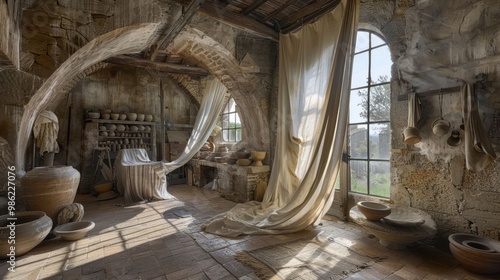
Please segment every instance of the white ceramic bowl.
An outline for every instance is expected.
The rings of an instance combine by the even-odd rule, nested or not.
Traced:
[[[80,239],[84,237],[91,230],[95,227],[95,223],[90,221],[78,221],[76,222],[72,222],[68,223],[58,226],[54,229],[54,234],[60,236],[62,240],[72,241]]]

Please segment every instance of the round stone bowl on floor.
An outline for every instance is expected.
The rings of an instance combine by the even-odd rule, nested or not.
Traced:
[[[9,258],[10,248],[11,246],[15,246],[15,257],[20,256],[26,253],[35,247],[45,239],[50,232],[53,224],[51,219],[42,211],[25,211],[23,212],[17,212],[15,216],[5,215],[0,216],[0,258]],[[7,226],[13,222],[15,222],[15,244],[9,244],[7,240],[11,234],[11,227]],[[18,218],[14,221],[10,220],[7,218]]]
[[[383,218],[391,214],[391,208],[388,206],[384,204],[373,202],[365,201],[361,201],[357,203],[357,207],[362,214],[365,215],[366,218],[371,221],[379,221]]]
[[[492,274],[500,272],[500,242],[492,239],[471,234],[461,233],[455,233],[448,236],[450,250],[455,259],[459,262],[462,267],[472,272],[480,274]]]
[[[378,221],[370,221],[362,214],[356,206],[353,206],[348,214],[352,221],[362,226],[365,230],[379,239],[379,243],[384,246],[392,249],[399,250],[405,249],[407,245],[415,242],[435,235],[437,231],[435,222],[429,214],[417,208],[397,206],[391,206],[391,211],[399,213],[400,217],[404,216],[404,213],[409,213],[409,217],[413,219],[417,215],[423,219],[424,223],[419,223],[407,225],[396,225],[387,223],[382,219]]]
[[[68,223],[58,226],[54,229],[54,234],[60,236],[62,240],[71,241],[79,240],[84,237],[91,230],[95,227],[95,223],[90,221],[78,221],[76,222],[72,222]]]

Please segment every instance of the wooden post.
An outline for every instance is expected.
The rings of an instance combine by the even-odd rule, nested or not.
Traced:
[[[160,120],[160,144],[161,158],[162,160],[166,160],[165,154],[165,114],[164,93],[163,89],[162,80],[160,80],[160,111],[161,115]]]

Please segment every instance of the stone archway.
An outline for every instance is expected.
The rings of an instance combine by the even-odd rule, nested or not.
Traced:
[[[77,51],[69,58],[47,79],[25,107],[17,137],[17,144],[15,157],[17,174],[23,175],[25,171],[24,167],[27,145],[35,119],[41,111],[47,109],[53,104],[57,104],[64,96],[67,92],[67,88],[74,82],[77,76],[88,68],[112,56],[141,51],[151,44],[159,25],[158,23],[146,23],[120,28],[100,36],[96,38]]]
[[[259,89],[255,80],[263,79],[249,72],[240,66],[234,55],[225,47],[205,33],[190,26],[186,26],[169,47],[169,51],[179,54],[188,59],[195,61],[207,69],[224,84],[235,100],[240,109],[240,114],[244,128],[243,137],[248,144],[254,148],[258,149],[269,150],[269,145],[270,141],[268,115],[267,100],[267,92],[259,95]]]

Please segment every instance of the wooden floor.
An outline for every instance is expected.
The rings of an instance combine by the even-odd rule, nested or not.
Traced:
[[[293,234],[246,236],[236,239],[231,239],[204,233],[199,227],[206,219],[231,208],[236,204],[219,197],[217,192],[210,190],[178,185],[169,187],[169,192],[176,196],[177,200],[162,201],[126,207],[121,206],[121,198],[101,202],[89,195],[78,195],[75,201],[83,204],[85,208],[85,220],[95,221],[96,227],[83,239],[72,242],[63,241],[56,238],[44,241],[26,255],[17,258],[16,271],[7,273],[8,264],[4,261],[0,263],[0,275],[4,279],[192,279],[259,279],[254,272],[234,259],[234,255],[238,252],[315,235],[323,230],[335,236],[335,241],[366,255],[385,258],[384,260],[375,264],[352,275],[347,279],[490,279],[483,276],[470,273],[461,268],[450,254],[423,244],[416,244],[402,251],[394,251],[381,246],[375,237],[370,236],[355,224],[340,221],[331,216],[326,216],[322,224],[313,229]]]

